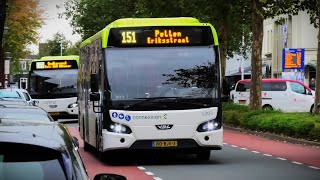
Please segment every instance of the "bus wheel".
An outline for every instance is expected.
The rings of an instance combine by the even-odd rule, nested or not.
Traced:
[[[269,105],[265,105],[261,108],[263,109],[261,110],[270,111],[274,109]]]
[[[90,149],[90,144],[84,141],[84,149],[85,151],[89,151]]]
[[[202,160],[206,160],[206,161],[210,159],[210,157],[211,151],[209,150],[202,150],[204,151],[197,152],[196,157],[198,158],[196,159]]]

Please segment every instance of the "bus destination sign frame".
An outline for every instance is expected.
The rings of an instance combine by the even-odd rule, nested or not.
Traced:
[[[210,26],[161,26],[157,27],[151,26],[153,27],[139,27],[117,28],[111,28],[108,43],[108,47],[144,47],[179,46],[202,46],[213,45],[214,41],[212,31]]]
[[[37,61],[32,63],[31,65],[31,69],[34,70],[43,70],[60,69],[77,69],[78,67],[76,60],[51,60],[49,61]]]

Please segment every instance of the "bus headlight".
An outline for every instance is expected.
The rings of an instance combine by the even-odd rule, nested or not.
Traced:
[[[220,123],[215,121],[216,120],[212,120],[205,122],[199,125],[197,129],[198,132],[206,132],[216,130],[221,128],[221,124]]]
[[[107,126],[107,130],[110,132],[120,133],[125,134],[130,134],[132,132],[130,128],[127,126],[122,124],[116,123],[111,123],[111,124]]]
[[[73,104],[69,104],[68,107],[69,108],[74,108],[78,107],[78,104],[76,103],[71,103]]]

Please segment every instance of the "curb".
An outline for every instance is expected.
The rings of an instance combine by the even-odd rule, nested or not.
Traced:
[[[307,140],[298,139],[290,137],[281,136],[276,134],[267,133],[263,132],[258,132],[245,129],[228,126],[224,125],[223,127],[228,130],[242,132],[242,133],[251,134],[262,137],[267,138],[272,140],[276,140],[284,142],[288,142],[293,144],[297,144],[310,146],[314,146],[318,148],[320,148],[320,142],[309,141]]]

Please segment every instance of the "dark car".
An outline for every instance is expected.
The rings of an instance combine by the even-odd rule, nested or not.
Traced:
[[[52,180],[76,180],[89,179],[88,175],[78,151],[78,142],[76,138],[72,138],[64,125],[56,122],[30,122],[12,121],[0,120],[0,179],[3,180]],[[125,180],[126,178],[120,175],[100,174],[93,179],[116,180]]]
[[[3,119],[10,120],[18,120],[37,121],[43,121],[47,122],[54,121],[54,120],[46,111],[41,108],[34,106],[23,105],[9,104],[5,104],[1,105],[0,103],[0,119],[5,120]]]

